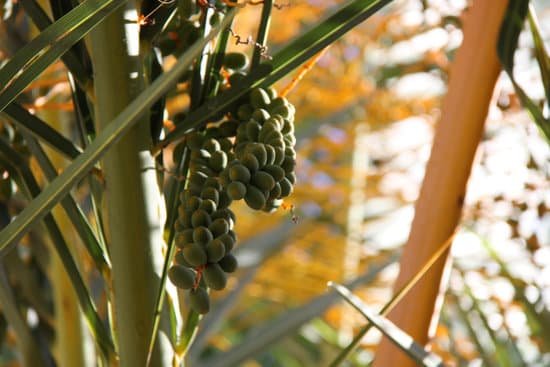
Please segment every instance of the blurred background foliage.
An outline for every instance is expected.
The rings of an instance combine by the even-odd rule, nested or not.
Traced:
[[[206,316],[190,352],[190,365],[213,366],[233,365],[252,366],[321,366],[329,364],[365,322],[362,317],[335,297],[327,301],[327,281],[350,282],[382,264],[377,276],[356,288],[355,293],[374,309],[380,309],[390,298],[398,264],[387,260],[406,241],[440,109],[447,83],[449,63],[461,41],[461,15],[468,1],[454,0],[397,0],[327,49],[287,95],[297,109],[298,182],[291,200],[285,201],[285,209],[271,215],[257,213],[237,205],[237,230],[242,243],[236,252],[241,267],[225,291],[216,293],[213,312]],[[550,197],[550,147],[520,105],[508,78],[501,74],[471,176],[460,229],[453,246],[454,264],[436,336],[430,346],[450,366],[550,366]],[[49,255],[36,230],[4,261],[14,293],[27,309],[27,320],[41,339],[53,341],[51,287],[47,274]],[[64,68],[58,61],[27,89],[25,106],[46,119],[56,119],[61,125],[73,118],[70,91]],[[315,23],[321,15],[340,1],[324,0],[284,0],[274,9],[268,54]],[[0,26],[0,59],[6,59],[35,32],[23,12],[10,14],[9,2],[4,1]],[[544,92],[534,56],[531,34],[526,31],[521,36],[516,58],[516,78],[534,100],[544,100]],[[1,194],[8,206],[1,211],[15,213],[21,210],[23,198],[8,179],[14,170],[4,164],[0,184]],[[381,334],[371,329],[346,365],[363,366],[371,360]],[[255,33],[260,7],[248,6],[241,11],[232,29],[244,38]],[[0,313],[0,365],[14,366],[14,336]],[[550,7],[542,0],[534,2],[544,39],[550,39]],[[93,286],[99,279],[86,252],[80,251],[80,266]],[[181,95],[173,95],[166,104],[171,117],[189,104]],[[100,314],[106,314],[102,285],[92,287]],[[287,87],[300,74],[300,69],[275,85],[279,91]],[[86,183],[75,192],[84,208],[88,204]],[[251,46],[232,44],[232,49],[252,54]],[[17,139],[4,120],[1,133]]]

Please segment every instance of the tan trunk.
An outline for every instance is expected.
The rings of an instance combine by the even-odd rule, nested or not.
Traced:
[[[464,41],[451,68],[449,90],[443,104],[441,120],[438,125],[420,196],[416,205],[416,212],[408,242],[405,247],[401,261],[401,268],[396,285],[396,290],[415,274],[445,240],[451,236],[460,218],[463,201],[474,155],[483,130],[489,104],[500,67],[496,53],[498,33],[508,2],[504,0],[494,1],[477,0],[465,15]],[[389,318],[421,344],[426,344],[438,320],[439,312],[435,308],[446,260],[445,256],[435,265],[390,314]],[[378,348],[374,364],[375,367],[414,367],[416,363],[384,338]]]

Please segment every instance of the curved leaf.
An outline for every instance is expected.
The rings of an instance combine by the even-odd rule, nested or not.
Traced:
[[[87,0],[47,28],[28,44],[19,51],[15,55],[0,71],[0,111],[16,98],[27,86],[58,58],[65,53],[109,14],[116,9],[125,4],[127,0]]]
[[[108,149],[112,146],[139,121],[140,116],[147,111],[160,98],[165,94],[177,83],[178,79],[188,68],[194,59],[201,51],[205,44],[215,37],[219,30],[227,24],[236,14],[236,10],[230,12],[219,26],[214,28],[207,37],[196,43],[182,56],[178,60],[172,69],[158,78],[121,112],[96,138],[81,155],[80,155],[27,206],[5,229],[0,232],[0,255],[16,242],[29,228],[32,224],[41,219],[64,197],[68,194],[74,185],[87,174]]]

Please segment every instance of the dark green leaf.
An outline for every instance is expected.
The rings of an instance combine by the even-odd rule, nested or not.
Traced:
[[[28,229],[34,223],[42,218],[64,197],[70,192],[71,188],[91,170],[94,165],[103,155],[112,146],[139,121],[140,116],[148,111],[157,99],[163,96],[176,84],[178,79],[188,68],[193,60],[201,51],[205,44],[211,40],[218,32],[220,28],[216,27],[207,37],[196,43],[182,56],[178,60],[172,69],[158,78],[121,112],[96,138],[85,151],[81,154],[25,208],[5,229],[0,232],[0,254],[5,251],[19,239]],[[224,28],[228,22],[236,14],[233,10],[220,25]]]
[[[76,77],[81,86],[86,86],[89,82],[90,73],[84,66],[78,54],[73,47],[71,50],[61,57],[66,66]],[[19,1],[39,30],[43,30],[50,26],[52,22],[48,15],[44,11],[40,5],[34,0],[21,0]]]
[[[111,12],[125,4],[126,0],[87,0],[47,28],[28,44],[19,51],[15,55],[0,71],[0,112],[11,102],[37,77],[50,65],[62,55],[66,53],[73,45],[83,37]]]
[[[51,147],[69,159],[74,159],[82,152],[72,142],[63,136],[45,122],[36,116],[30,113],[20,105],[12,101],[1,113],[4,114],[17,126],[29,132],[42,141],[46,143]]]
[[[109,278],[110,267],[107,258],[106,250],[103,249],[95,235],[93,230],[85,215],[80,209],[70,194],[61,201],[62,206],[77,232],[94,262],[99,272],[105,275]],[[50,181],[54,180],[57,176],[55,168],[43,150],[38,143],[32,136],[26,135],[25,139],[30,150],[36,159],[47,180]]]

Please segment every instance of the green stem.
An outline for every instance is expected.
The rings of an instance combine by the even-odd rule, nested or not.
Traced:
[[[209,74],[205,83],[205,89],[204,96],[206,99],[213,96],[217,95],[221,82],[221,78],[220,71],[222,67],[226,49],[230,34],[231,22],[226,29],[222,31],[218,40],[215,52],[208,68]]]
[[[155,297],[158,291],[162,262],[162,235],[164,210],[161,205],[162,200],[155,170],[155,161],[150,152],[151,142],[148,116],[143,116],[138,124],[105,155],[103,166],[105,178],[104,208],[107,241],[111,256],[113,287],[112,295],[115,327],[119,350],[120,366],[144,366],[147,360],[148,344],[153,323]],[[139,27],[137,23],[138,12],[133,1],[126,8],[115,12],[93,32],[91,39],[94,68],[96,75],[96,126],[99,133],[145,88],[142,57],[139,53]],[[152,355],[151,366],[167,366],[173,354],[169,345],[157,341]]]
[[[264,0],[258,33],[256,39],[256,43],[262,46],[265,46],[267,40],[271,19],[271,13],[273,5],[273,0]],[[251,63],[251,69],[255,68],[259,64],[261,60],[263,50],[255,46]]]

